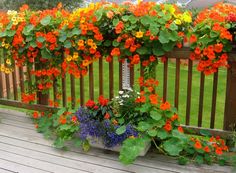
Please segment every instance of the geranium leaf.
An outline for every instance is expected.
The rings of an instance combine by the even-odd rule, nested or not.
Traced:
[[[40,22],[43,26],[47,26],[50,22],[51,20],[51,16],[47,16],[43,18]]]

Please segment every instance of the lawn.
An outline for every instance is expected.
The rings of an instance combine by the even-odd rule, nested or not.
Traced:
[[[223,126],[223,120],[225,99],[226,81],[226,69],[219,70],[219,74],[217,96],[216,112],[215,127],[221,129]],[[195,65],[193,69],[192,97],[191,98],[191,106],[190,125],[197,125],[199,104],[200,80],[200,73],[197,71]],[[180,77],[180,85],[179,108],[179,114],[181,123],[185,123],[186,110],[187,90],[188,67],[181,64]],[[204,107],[203,110],[203,121],[202,126],[209,128],[210,124],[211,106],[213,82],[213,75],[205,77]],[[174,104],[175,79],[175,63],[171,62],[168,66],[168,94],[167,99],[170,103]],[[163,83],[163,65],[161,62],[157,67],[157,78],[159,81],[159,86],[157,89],[157,93],[162,97]],[[108,63],[104,62],[104,94],[107,98],[109,95],[109,79]],[[94,82],[95,90],[94,88],[95,100],[99,94],[98,65],[98,61],[94,65]],[[118,92],[119,82],[118,63],[116,61],[114,64],[114,84],[115,96]],[[87,75],[84,80],[85,82],[85,90],[84,92],[86,101],[89,97],[89,81]],[[79,97],[79,85],[80,87],[79,79],[76,79],[76,99],[80,98]],[[70,96],[70,79],[71,78],[67,77],[67,96]],[[135,67],[135,82],[139,76],[139,69]],[[135,88],[139,89],[138,88],[137,82]]]

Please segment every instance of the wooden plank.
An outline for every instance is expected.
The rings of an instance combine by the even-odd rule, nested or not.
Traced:
[[[122,62],[119,62],[119,89],[121,92],[122,88]]]
[[[99,95],[103,95],[104,94],[103,91],[104,87],[103,86],[103,60],[101,57],[99,60]]]
[[[218,71],[214,73],[213,86],[212,101],[211,115],[210,128],[212,128],[213,130],[215,121],[216,105],[217,94],[218,78]]]
[[[93,64],[90,64],[89,67],[89,98],[92,100],[94,100],[94,81],[93,68]]]
[[[62,97],[63,107],[67,107],[67,100],[66,87],[66,73],[62,78]]]
[[[83,173],[88,172],[90,171],[85,171],[78,169],[74,169],[59,165],[55,165],[55,164],[43,161],[39,159],[32,159],[30,155],[26,156],[20,154],[16,154],[13,152],[5,151],[2,149],[0,149],[0,159],[4,159],[5,160],[14,162],[19,164],[26,163],[28,164],[23,166],[29,166],[34,168],[37,169],[45,171],[46,170],[49,172],[53,172],[62,173],[66,172],[67,173]]]
[[[163,79],[164,79],[163,84],[163,101],[165,102],[167,99],[167,92],[168,82],[167,84],[168,76],[168,59],[167,57],[165,63],[164,61],[164,66]]]
[[[10,91],[11,93],[10,88],[11,88],[10,83],[10,79],[9,74],[5,74],[6,86],[7,99],[10,99]]]
[[[75,106],[76,95],[75,92],[75,79],[73,75],[70,75],[71,87],[71,106],[74,110]]]
[[[18,91],[17,87],[18,83],[17,85],[16,73],[17,69],[15,65],[14,66],[14,71],[12,73],[13,89],[14,96],[14,100],[18,100]]]
[[[0,99],[0,104],[10,106],[21,108],[23,108],[31,110],[45,111],[49,111],[56,110],[55,108],[47,106],[48,105],[33,104],[29,104],[23,103],[19,101],[9,100],[4,99]]]
[[[0,166],[5,169],[12,170],[13,173],[52,173],[52,172],[44,170],[39,170],[41,169],[34,168],[25,164],[26,163],[17,163],[13,161],[11,161],[4,159],[0,159]],[[1,168],[0,171],[2,173],[3,173]]]
[[[8,169],[0,167],[0,172],[3,173],[16,173],[18,172],[8,170]]]
[[[176,59],[176,65],[175,80],[175,94],[174,105],[178,110],[179,102],[179,92],[180,88],[179,90],[180,82],[180,59]]]
[[[29,66],[27,66],[27,73],[28,87],[29,91],[32,91],[32,76],[30,71],[31,71]]]
[[[134,85],[135,72],[134,74],[134,67],[132,64],[130,67],[130,85],[132,89]]]
[[[0,70],[0,98],[3,98],[3,74]],[[1,66],[1,62],[0,64]],[[1,59],[1,58],[0,57],[0,59]]]
[[[85,101],[84,103],[84,77],[81,76],[80,81],[80,104],[81,106],[84,105]]]
[[[236,124],[236,89],[235,91],[236,85],[236,61],[230,61],[228,62],[230,67],[229,69],[228,67],[227,76],[226,92],[225,105],[224,122],[224,130],[235,130]],[[235,55],[234,57],[230,57],[231,59],[235,58]]]
[[[204,96],[204,90],[205,76],[203,72],[201,72],[200,83],[200,89],[199,100],[199,104],[198,119],[198,127],[201,127],[202,125],[202,120],[203,108],[204,104],[203,106]]]
[[[189,125],[190,121],[190,117],[191,105],[191,99],[192,83],[192,68],[193,64],[192,60],[189,59],[188,62],[188,76],[187,91],[187,96],[186,111],[186,125]]]
[[[110,59],[112,59],[110,63],[109,61],[109,99],[111,100],[114,96],[114,68],[113,57]]]

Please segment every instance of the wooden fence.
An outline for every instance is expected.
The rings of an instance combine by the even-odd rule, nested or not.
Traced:
[[[194,63],[189,59],[190,51],[188,48],[177,49],[166,54],[167,59],[163,65],[163,75],[162,88],[163,100],[168,100],[168,70],[170,62],[175,65],[175,71],[174,89],[174,99],[173,104],[177,109],[181,106],[179,102],[181,92],[186,92],[185,122],[183,126],[194,131],[194,133],[199,133],[199,130],[202,129],[203,115],[203,108],[205,104],[211,104],[210,127],[213,134],[227,135],[226,131],[230,131],[235,129],[236,119],[236,52],[232,51],[229,55],[229,62],[230,68],[227,69],[226,87],[225,94],[225,107],[223,120],[223,130],[215,129],[216,113],[216,105],[218,85],[218,72],[215,73],[213,77],[213,85],[211,103],[203,103],[204,94],[205,76],[202,72],[200,75],[199,87],[199,104],[197,113],[195,115],[191,115],[191,107],[192,93],[197,91],[192,91],[192,81],[196,82],[193,76],[193,69]],[[95,69],[94,64],[90,64],[89,67],[88,76],[76,79],[72,76],[66,76],[59,81],[56,82],[61,84],[62,92],[61,106],[68,107],[67,96],[71,96],[71,106],[76,108],[77,104],[75,100],[79,99],[82,106],[86,100],[85,92],[88,86],[88,97],[93,100],[95,99],[95,94],[98,95],[108,94],[109,98],[112,99],[118,90],[122,90],[122,64],[112,60],[109,64],[105,66],[104,61],[100,58]],[[52,92],[48,95],[40,93],[37,94],[37,104],[29,105],[21,102],[21,93],[25,93],[25,80],[32,80],[29,70],[25,67],[27,69],[24,74],[23,68],[19,68],[19,70],[15,70],[11,75],[0,73],[0,104],[36,110],[47,110],[52,108],[48,104],[48,99],[50,98],[55,101],[58,101],[57,96],[58,88],[54,80]],[[187,69],[188,73],[187,78],[187,90],[185,91],[181,90],[180,85],[181,74],[180,76],[181,59],[187,61]],[[143,70],[141,67],[137,73],[137,68],[130,67],[130,80],[131,86],[133,86],[137,78],[143,74]],[[190,122],[190,116],[197,116],[197,125],[193,126]],[[17,85],[17,76],[19,76],[19,85]],[[4,94],[3,88],[6,88],[6,94]],[[116,78],[114,78],[114,73],[118,74]],[[85,79],[89,83],[85,85]],[[105,68],[108,73],[104,74]],[[12,80],[12,90],[10,85]],[[99,84],[95,86],[95,82]]]

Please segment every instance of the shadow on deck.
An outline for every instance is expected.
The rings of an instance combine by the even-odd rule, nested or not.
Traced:
[[[76,148],[72,148],[68,151],[59,150],[52,147],[52,142],[43,138],[43,135],[36,132],[32,123],[25,113],[13,111],[12,110],[0,109],[0,173],[79,173],[83,173],[87,172],[92,173],[191,173],[231,173],[231,167],[226,166],[222,167],[217,165],[209,166],[205,165],[201,166],[190,165],[184,166],[178,165],[176,160],[165,156],[155,154],[150,152],[144,157],[139,157],[134,164],[127,166],[122,165],[118,160],[118,154],[114,152],[109,152],[105,150],[93,149],[86,153],[81,150]]]

